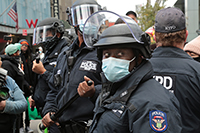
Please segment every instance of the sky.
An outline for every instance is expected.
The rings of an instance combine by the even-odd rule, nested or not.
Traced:
[[[97,0],[97,1],[102,7],[106,7],[108,11],[109,10],[112,11],[120,15],[125,15],[129,10],[136,11],[135,6],[137,5],[141,5],[139,4],[143,5],[147,3],[145,2],[148,0]],[[177,0],[169,0],[165,3],[166,7],[173,6],[176,1]],[[155,1],[156,0],[151,0],[153,5],[154,5]]]

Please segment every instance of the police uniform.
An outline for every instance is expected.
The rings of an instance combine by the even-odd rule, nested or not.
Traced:
[[[155,79],[159,81],[164,87],[170,91],[174,92],[175,96],[176,96],[180,103],[180,112],[182,119],[183,124],[183,128],[182,133],[195,133],[200,132],[200,101],[200,92],[199,94],[200,86],[200,66],[199,62],[198,62],[194,60],[185,52],[181,49],[174,47],[159,47],[153,52],[153,56],[150,60],[151,64],[152,63],[155,74]]]
[[[51,91],[48,93],[47,98],[47,102],[43,110],[44,115],[45,114],[49,112],[55,112],[59,109],[77,93],[78,84],[84,81],[84,76],[86,76],[93,80],[95,84],[95,91],[96,89],[95,95],[93,98],[87,98],[80,97],[75,101],[72,103],[70,107],[65,110],[64,109],[63,115],[59,118],[59,122],[63,128],[64,132],[68,132],[67,131],[67,127],[72,125],[77,122],[86,122],[91,119],[92,119],[93,115],[93,112],[94,104],[92,101],[94,97],[97,96],[101,89],[100,80],[101,65],[99,60],[97,59],[96,54],[96,50],[93,48],[87,48],[83,42],[80,48],[79,47],[78,37],[70,47],[65,49],[59,56],[57,62],[58,60],[58,64],[54,70],[54,74],[51,77],[49,83],[50,88],[51,86]],[[57,76],[58,76],[58,74],[61,80],[59,84],[56,77]],[[72,132],[76,132],[74,128]],[[56,96],[56,100],[54,103],[55,98]]]
[[[57,45],[53,46],[55,47],[49,50],[45,53],[45,57],[43,61],[44,68],[46,69],[45,73],[41,75],[38,75],[38,80],[35,89],[33,97],[34,100],[37,108],[40,113],[41,113],[43,107],[45,103],[45,99],[47,94],[50,90],[50,88],[48,86],[49,76],[53,71],[54,68],[57,64],[56,60],[58,56],[62,49],[63,48],[67,45],[67,42],[64,38],[60,40]]]
[[[177,108],[179,105],[177,100],[174,95],[169,93],[157,82],[152,78],[153,74],[151,65],[148,61],[144,61],[140,67],[124,77],[117,82],[112,83],[110,82],[104,82],[103,85],[102,92],[98,98],[96,105],[94,110],[95,114],[90,130],[91,133],[116,133],[129,132],[138,133],[163,132],[180,133],[181,129],[181,119]],[[176,128],[173,126],[176,125]]]

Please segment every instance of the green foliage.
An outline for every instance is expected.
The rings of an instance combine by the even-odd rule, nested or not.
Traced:
[[[61,20],[64,24],[65,25],[65,29],[67,29],[71,28],[71,27],[67,21]]]
[[[147,1],[146,5],[139,7],[136,11],[138,15],[138,19],[139,23],[138,23],[142,30],[145,31],[150,27],[154,25],[154,22],[157,11],[159,11],[161,9],[165,8],[165,5],[164,5],[167,0],[156,0],[155,4],[152,7],[151,2],[151,0],[147,0]]]

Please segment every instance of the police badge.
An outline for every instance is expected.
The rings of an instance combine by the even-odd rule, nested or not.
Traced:
[[[167,128],[168,126],[167,121],[167,117],[165,113],[161,111],[157,110],[153,110],[149,112],[149,117],[150,127],[156,132],[164,132]]]

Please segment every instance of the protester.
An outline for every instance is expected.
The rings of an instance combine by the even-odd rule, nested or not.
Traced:
[[[200,83],[199,85],[200,77],[200,67],[199,63],[192,59],[183,49],[188,33],[186,29],[186,22],[184,13],[178,8],[170,7],[159,10],[157,14],[155,20],[155,30],[156,42],[159,46],[154,50],[153,55],[150,61],[152,63],[155,74],[155,79],[159,81],[166,89],[174,93],[180,103],[180,112],[182,120],[183,126],[182,133],[199,133],[200,131],[200,102]]]
[[[39,56],[42,63],[45,55],[43,51],[43,49],[40,45],[39,50]]]
[[[195,38],[189,42],[184,46],[184,51],[187,52],[188,56],[189,55],[195,60],[199,62],[200,62],[200,36],[199,36]]]
[[[29,43],[26,39],[22,39],[18,42],[21,44],[21,54],[20,54],[22,61],[22,69],[24,72],[24,77],[25,81],[24,86],[24,94],[25,98],[30,97],[28,96],[32,95],[33,91],[33,87],[35,84],[35,78],[36,74],[33,72],[32,71],[32,59],[33,61],[32,51],[31,47]],[[23,120],[23,114],[21,114],[21,118],[20,129],[21,132],[25,132],[25,131],[30,133],[34,131],[31,129],[30,128],[30,123],[28,108],[27,109],[25,112],[25,117],[24,121],[25,125],[25,129],[24,127]]]
[[[94,115],[93,121],[89,131],[91,133],[119,133],[126,132],[136,133],[159,132],[166,132],[181,133],[181,119],[178,110],[179,105],[177,100],[173,94],[168,92],[165,88],[153,79],[153,70],[151,65],[147,58],[151,58],[150,39],[147,33],[144,33],[134,21],[129,18],[127,22],[123,19],[126,23],[116,24],[108,28],[103,32],[98,41],[94,45],[97,50],[97,56],[102,62],[102,90],[95,104]],[[84,88],[85,84],[85,81],[79,84],[78,91],[79,95],[85,97],[92,96],[90,91],[94,92],[94,88]],[[104,16],[108,16],[106,10]],[[102,15],[102,12],[98,13]]]
[[[26,39],[22,39],[18,42],[22,45],[21,48],[21,53],[20,55],[22,60],[23,66],[22,68],[24,72],[25,82],[26,80],[25,87],[25,97],[26,97],[30,96],[33,92],[32,91],[34,90],[32,90],[35,84],[35,74],[36,73],[32,72],[32,64],[33,66],[32,62],[33,58],[32,51],[32,49],[29,43]]]
[[[33,96],[29,98],[30,103],[31,107],[35,105],[41,116],[43,116],[42,111],[43,108],[45,104],[46,95],[50,89],[48,86],[49,76],[52,72],[54,68],[57,64],[56,60],[59,54],[62,50],[67,44],[67,41],[63,38],[62,37],[64,33],[65,29],[64,25],[61,20],[51,17],[52,18],[47,18],[43,20],[40,22],[35,30],[36,31],[34,34],[36,40],[34,40],[33,44],[42,45],[46,49],[45,56],[42,63],[40,60],[38,64],[36,59],[35,61],[34,59],[32,68],[33,72],[34,72],[38,74],[37,83],[34,92]],[[55,126],[56,130],[58,130],[56,126],[55,124]]]
[[[21,68],[22,61],[21,60],[20,56],[21,48],[21,44],[17,43],[13,44],[9,44],[6,48],[5,51],[6,55],[1,55],[2,63],[2,68],[6,69],[7,71],[8,69],[8,75],[13,78],[22,91],[24,91],[24,73],[22,69]]]
[[[14,44],[9,44],[5,49],[5,55],[1,55],[2,63],[2,68],[6,69],[7,71],[8,69],[8,74],[11,78],[15,80],[15,81],[19,87],[23,92],[24,95],[25,87],[24,89],[25,84],[26,80],[25,82],[24,75],[24,71],[22,70],[23,66],[20,55],[21,51],[21,45],[20,43],[16,43]],[[18,129],[19,128],[20,128],[21,119],[20,119],[22,116],[22,112],[20,117],[20,114],[19,116],[16,124],[17,131]]]
[[[137,18],[137,14],[133,11],[129,11],[125,14],[130,17],[137,23],[138,23]]]
[[[49,81],[49,85],[51,88],[51,90],[47,96],[47,101],[43,110],[43,114],[47,114],[43,117],[42,122],[44,126],[49,127],[53,122],[49,117],[50,112],[56,112],[63,107],[65,103],[67,103],[70,98],[77,93],[77,88],[80,82],[84,81],[84,76],[88,77],[94,81],[93,86],[85,86],[86,88],[95,87],[97,96],[100,91],[101,87],[100,82],[100,74],[101,70],[100,66],[100,62],[95,55],[96,55],[96,50],[92,48],[88,48],[83,41],[83,37],[82,35],[83,29],[83,25],[86,20],[88,16],[97,11],[101,8],[97,2],[93,0],[76,0],[68,13],[69,17],[70,24],[75,28],[76,33],[78,36],[73,43],[60,54],[57,60],[57,65],[52,76]],[[94,104],[91,100],[96,100],[92,98],[78,98],[69,108],[64,111],[59,119],[60,126],[62,132],[69,132],[76,133],[79,131],[82,133],[86,132],[88,130],[87,123],[91,120],[93,116],[93,112]],[[89,10],[78,10],[81,9],[91,9]],[[80,16],[83,16],[80,20]]]
[[[0,80],[0,89],[1,93],[0,98],[0,128],[2,133],[18,133],[19,131],[18,127],[16,130],[16,121],[19,114],[26,110],[27,106],[27,104],[26,100],[23,95],[23,93],[20,89],[19,87],[13,79],[9,76],[7,76],[7,72],[5,69],[1,68],[0,69],[0,75],[1,73]],[[8,95],[4,92],[6,91],[1,91],[4,89],[5,90],[6,87],[8,90]],[[0,61],[0,68],[2,64],[2,61]]]

